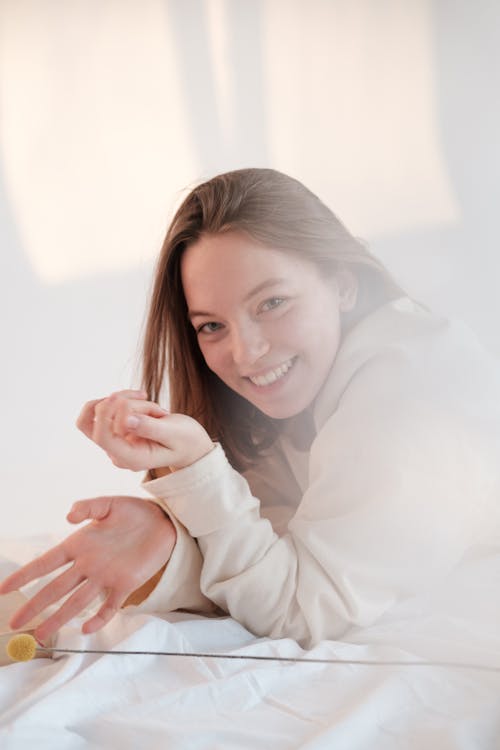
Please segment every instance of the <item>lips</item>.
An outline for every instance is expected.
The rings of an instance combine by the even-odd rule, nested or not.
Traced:
[[[269,385],[284,377],[294,364],[296,358],[291,358],[277,367],[271,368],[267,371],[261,374],[253,376],[248,376],[249,380],[255,385],[260,387]]]

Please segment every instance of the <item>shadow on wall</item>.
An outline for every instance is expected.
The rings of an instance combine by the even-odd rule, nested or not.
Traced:
[[[5,282],[4,311],[0,324],[6,357],[3,375],[3,392],[12,395],[4,405],[4,419],[8,429],[3,433],[4,488],[18,508],[18,514],[31,520],[32,527],[51,527],[56,518],[62,520],[76,487],[77,497],[113,486],[116,493],[125,488],[114,480],[113,467],[108,467],[109,461],[77,432],[73,423],[84,401],[132,384],[131,375],[137,370],[139,333],[144,316],[152,270],[150,263],[127,271],[96,275],[50,286],[41,284],[31,268],[9,206],[5,180],[0,168],[0,224],[4,238],[0,262]],[[261,2],[228,5],[228,55],[230,60],[229,93],[236,114],[230,128],[217,109],[206,19],[206,4],[196,0],[197,12],[193,14],[193,4],[171,3],[170,15],[184,78],[183,86],[192,134],[192,141],[200,168],[200,177],[240,166],[267,165],[268,153],[260,26]],[[34,477],[37,495],[42,504],[32,515]],[[122,473],[118,481],[130,483],[130,491],[139,483],[134,475],[125,480]],[[13,518],[11,526],[18,534],[18,526]],[[246,154],[247,164],[242,164],[240,154]]]
[[[31,423],[31,442],[43,441],[45,451],[57,448],[57,439],[53,431],[47,432],[45,425],[52,423],[55,402],[58,414],[69,413],[68,429],[73,430],[75,387],[87,386],[84,399],[99,395],[113,376],[102,370],[109,365],[110,349],[123,357],[114,364],[114,387],[126,386],[124,379],[135,363],[140,325],[143,319],[151,275],[151,266],[138,266],[129,271],[98,275],[51,286],[42,285],[32,272],[11,214],[3,175],[0,170],[0,220],[4,233],[1,267],[5,278],[9,278],[4,299],[6,314],[2,316],[1,329],[5,350],[13,355],[3,374],[6,392],[25,395],[24,403],[9,407],[9,422],[16,422],[16,415],[28,420],[32,404],[36,404],[36,423]],[[269,159],[267,139],[261,20],[262,16],[262,0],[246,5],[227,3],[225,7],[228,28],[229,90],[235,117],[230,130],[218,111],[206,13],[206,3],[197,0],[188,4],[169,2],[169,14],[183,78],[183,89],[192,130],[192,141],[201,173],[210,174],[238,166],[243,152],[250,165],[266,165]],[[6,450],[14,461],[15,441],[9,441]],[[84,372],[86,384],[80,383]]]
[[[134,369],[138,352],[139,327],[143,318],[151,267],[138,267],[132,271],[95,276],[51,286],[41,284],[31,269],[10,212],[3,177],[0,170],[0,224],[3,234],[0,268],[4,279],[3,306],[4,312],[0,320],[0,333],[5,356],[2,377],[2,391],[6,395],[4,417],[16,432],[3,435],[2,454],[6,468],[23,462],[20,447],[25,441],[24,460],[29,461],[41,451],[44,455],[60,450],[61,435],[58,431],[57,419],[65,414],[66,426],[60,425],[62,431],[75,432],[74,420],[84,400],[101,395],[106,383],[111,381],[113,388],[128,386],[129,371]],[[121,360],[112,363],[112,372],[103,372],[103,363],[109,364],[110,350],[120,354]]]
[[[178,60],[184,101],[191,129],[191,140],[202,175],[209,177],[216,173],[235,168],[237,164],[248,167],[269,166],[269,153],[266,100],[262,19],[263,15],[263,0],[253,0],[249,3],[227,2],[223,4],[228,34],[226,39],[228,92],[234,119],[228,124],[217,105],[216,80],[208,30],[207,3],[201,0],[185,3],[168,0],[168,17]],[[241,164],[241,154],[245,154],[245,164]]]
[[[498,279],[500,275],[500,262],[498,256],[498,199],[500,183],[500,109],[497,93],[500,87],[500,49],[498,45],[498,30],[500,26],[500,5],[492,1],[475,5],[463,0],[446,1],[432,5],[436,93],[441,149],[460,210],[462,223],[452,228],[434,228],[381,239],[374,248],[398,273],[399,278],[411,285],[405,264],[407,258],[418,258],[419,287],[427,289],[426,301],[434,308],[467,320],[488,347],[500,355],[498,331]],[[398,259],[400,249],[404,247],[403,260]]]
[[[449,0],[434,5],[435,23],[435,51],[438,76],[437,96],[441,128],[441,146],[462,207],[464,220],[463,229],[468,240],[484,234],[484,239],[497,246],[494,230],[498,224],[498,200],[500,181],[500,108],[498,98],[500,87],[500,50],[499,45],[500,5],[493,0],[483,2],[476,6],[464,0]],[[467,29],[467,39],[460,31]]]

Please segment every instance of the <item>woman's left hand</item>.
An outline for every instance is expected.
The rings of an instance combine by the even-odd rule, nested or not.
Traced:
[[[19,589],[29,582],[59,570],[63,565],[72,564],[50,580],[11,617],[10,628],[19,629],[63,597],[67,597],[60,607],[37,626],[34,636],[43,641],[84,610],[101,594],[104,598],[98,612],[83,624],[82,632],[89,633],[97,631],[113,618],[122,606],[133,602],[145,583],[153,588],[172,554],[176,541],[175,527],[159,506],[142,498],[113,496],[80,500],[75,503],[67,517],[70,523],[79,524],[86,520],[90,521],[54,547],[22,567],[0,583],[0,595]]]
[[[86,403],[77,421],[77,425],[85,434],[105,451],[116,466],[136,471],[142,471],[159,468],[169,467],[174,470],[183,468],[193,463],[212,450],[214,444],[205,429],[194,419],[186,415],[168,413],[157,404],[143,399],[121,394],[112,394],[110,397]]]

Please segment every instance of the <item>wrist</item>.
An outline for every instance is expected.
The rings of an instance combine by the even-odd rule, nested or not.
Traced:
[[[186,458],[181,464],[172,465],[168,467],[171,472],[185,468],[192,465],[212,451],[215,447],[215,443],[207,436],[207,440],[200,444],[195,451],[192,452],[191,456]]]

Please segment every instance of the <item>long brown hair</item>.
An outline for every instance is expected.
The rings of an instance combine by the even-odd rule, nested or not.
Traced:
[[[362,243],[350,234],[329,208],[297,180],[275,170],[254,168],[237,170],[216,176],[193,189],[178,209],[167,232],[157,264],[146,327],[143,354],[143,384],[151,400],[159,400],[167,370],[171,411],[191,415],[202,424],[213,439],[221,442],[229,459],[236,468],[241,469],[256,459],[261,451],[273,443],[278,431],[278,422],[266,416],[224,384],[207,366],[199,348],[194,329],[190,323],[180,274],[180,259],[185,248],[205,234],[216,234],[230,230],[243,231],[265,245],[305,257],[318,266],[324,278],[330,278],[342,267],[349,267],[355,274],[360,285],[355,315],[360,318],[373,306],[401,294],[401,290],[380,262],[370,254]],[[370,285],[370,304],[363,300],[363,290]]]

